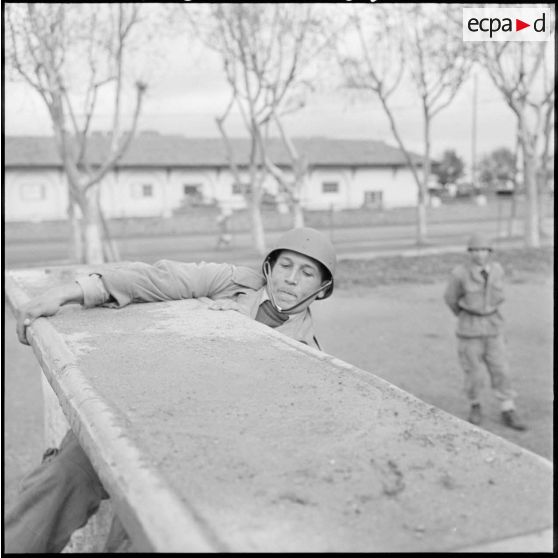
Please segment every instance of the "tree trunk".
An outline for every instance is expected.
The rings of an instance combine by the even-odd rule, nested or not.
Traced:
[[[249,176],[250,176],[251,192],[248,197],[250,212],[251,229],[254,247],[261,256],[265,255],[266,250],[265,235],[261,211],[261,203],[263,195],[262,189],[263,179],[263,175],[258,172],[258,166],[255,161],[258,153],[258,145],[256,142],[259,132],[258,127],[252,122],[251,132],[252,138],[252,149],[250,157]]]
[[[265,236],[261,211],[261,196],[262,198],[261,186],[256,179],[256,173],[254,167],[251,170],[251,177],[252,191],[249,197],[249,205],[251,228],[253,243],[259,255],[265,255],[266,249]]]
[[[97,184],[90,187],[85,196],[85,207],[82,208],[83,216],[83,231],[85,242],[85,263],[90,265],[104,263],[102,235],[102,230],[99,200],[99,185]]]
[[[68,215],[71,231],[71,243],[69,256],[71,261],[82,264],[85,263],[84,246],[84,242],[81,224],[77,214],[77,207],[70,194],[70,198],[68,206]]]
[[[426,207],[428,196],[427,188],[430,174],[430,117],[425,108],[424,113],[424,144],[423,167],[423,178],[421,182],[419,179],[418,189],[417,212],[417,235],[416,242],[418,246],[425,244],[427,235],[427,228]]]
[[[427,234],[426,215],[426,202],[427,196],[425,182],[427,176],[426,171],[424,171],[423,180],[419,182],[418,186],[417,207],[417,230],[416,243],[418,246],[425,244]]]
[[[526,141],[522,141],[524,177],[526,196],[525,231],[525,244],[529,247],[540,247],[538,193],[536,171],[536,161]]]
[[[423,185],[421,185],[419,189],[419,200],[417,206],[417,235],[416,244],[420,246],[425,244],[426,234],[426,210],[424,198]]]
[[[394,116],[387,103],[386,97],[381,93],[379,97],[390,124],[391,131],[406,160],[411,173],[417,185],[417,232],[416,241],[417,245],[421,245],[426,237],[426,216],[425,203],[424,186],[421,182],[418,171],[414,162],[411,156],[405,147],[397,128]],[[425,130],[425,137],[428,137],[429,131]],[[428,121],[425,114],[425,128]]]
[[[301,203],[299,199],[295,199],[292,204],[293,218],[293,228],[300,228],[305,226],[304,214],[303,209]]]
[[[537,174],[538,215],[539,225],[539,235],[541,239],[547,238],[548,234],[545,228],[545,223],[546,207],[549,202],[548,197],[548,188],[546,176],[546,170],[543,164],[539,162],[539,166]]]
[[[256,198],[252,198],[250,205],[250,215],[252,236],[255,248],[260,255],[265,255],[266,251],[265,236],[259,200]]]
[[[303,159],[299,157],[298,159],[294,161],[293,165],[295,173],[294,180],[290,194],[291,208],[293,216],[293,228],[301,228],[305,226],[305,220],[303,208],[301,202],[301,197],[307,174],[307,165]]]
[[[111,235],[107,222],[102,212],[100,214],[100,219],[102,234],[103,249],[104,253],[105,261],[112,262],[119,261],[120,259],[119,251],[117,246]]]
[[[517,210],[517,202],[516,204],[517,193],[518,192],[514,191],[511,197],[510,204],[511,205],[510,209],[510,213],[508,223],[508,229],[507,236],[511,238],[513,235],[513,231]]]

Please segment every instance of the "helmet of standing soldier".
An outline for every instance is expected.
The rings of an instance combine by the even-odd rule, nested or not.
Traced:
[[[492,251],[493,249],[493,244],[491,240],[485,235],[481,233],[475,233],[469,238],[467,246],[467,250],[478,249],[486,249]]]
[[[281,235],[273,247],[267,254],[264,259],[262,269],[264,269],[266,262],[272,264],[277,257],[279,252],[283,250],[289,250],[311,258],[320,264],[329,276],[324,277],[325,280],[331,280],[331,283],[324,293],[323,299],[330,296],[334,287],[334,277],[337,261],[334,247],[329,239],[324,235],[315,229],[306,227],[292,229]]]

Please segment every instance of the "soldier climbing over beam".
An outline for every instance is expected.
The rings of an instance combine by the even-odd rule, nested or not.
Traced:
[[[162,260],[152,265],[139,262],[104,265],[72,283],[57,286],[31,300],[17,312],[17,332],[20,342],[28,344],[27,329],[38,317],[55,315],[64,304],[77,303],[87,308],[99,306],[120,308],[132,303],[151,302],[207,297],[213,299],[212,310],[234,309],[292,338],[315,348],[320,348],[315,336],[310,306],[316,300],[328,298],[333,292],[336,257],[334,247],[325,236],[312,228],[299,228],[285,232],[264,258],[259,270],[228,264],[206,263],[186,263]],[[6,552],[36,553],[59,552],[65,547],[74,531],[82,527],[97,510],[101,501],[109,496],[71,429],[64,438],[59,448],[47,450],[41,464],[26,477],[21,492],[13,507],[5,512],[4,538]],[[127,535],[117,519],[113,524],[106,547],[108,551],[118,548]]]

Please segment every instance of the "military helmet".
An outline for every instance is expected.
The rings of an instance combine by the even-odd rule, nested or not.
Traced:
[[[288,250],[302,254],[315,260],[321,264],[329,272],[332,283],[324,292],[324,298],[329,297],[333,290],[333,284],[336,265],[337,261],[334,247],[328,238],[318,231],[312,228],[304,227],[292,229],[281,235],[273,247],[267,254],[264,259],[263,265],[273,257],[277,251]]]
[[[467,250],[476,249],[482,249],[493,250],[493,245],[491,240],[485,235],[481,233],[475,233],[469,238],[467,246]]]

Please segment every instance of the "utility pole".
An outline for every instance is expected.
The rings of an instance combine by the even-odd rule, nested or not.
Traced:
[[[471,180],[474,191],[477,187],[476,172],[476,160],[477,120],[477,75],[478,74],[474,73],[473,78],[473,93],[472,116],[471,160]]]

